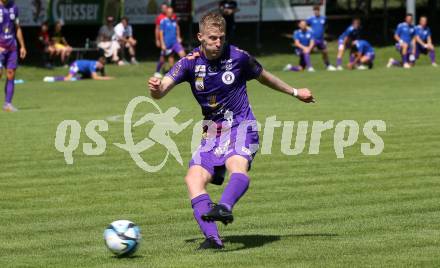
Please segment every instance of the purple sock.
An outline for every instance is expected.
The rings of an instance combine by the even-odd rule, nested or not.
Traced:
[[[397,61],[398,60],[393,60],[392,63],[393,66],[401,66],[401,62]]]
[[[193,209],[193,213],[194,217],[199,225],[200,228],[206,238],[210,237],[216,240],[218,244],[223,244],[219,236],[217,226],[215,222],[206,222],[202,220],[201,216],[209,211],[211,208],[210,204],[213,204],[208,194],[203,194],[196,197],[191,200],[191,204]]]
[[[349,61],[351,63],[353,63],[355,59],[354,55],[350,54]]]
[[[162,62],[159,58],[159,62],[158,60],[156,67],[156,72],[160,72],[164,63],[165,62]]]
[[[64,81],[64,76],[55,76],[54,79],[56,81]]]
[[[304,59],[306,66],[307,69],[311,67],[310,54],[306,53],[304,55]]]
[[[14,80],[8,80],[7,78],[5,85],[5,102],[7,103],[11,103],[14,93]]]
[[[231,210],[241,197],[244,195],[248,188],[250,183],[249,179],[245,174],[239,173],[232,173],[230,179],[230,180],[224,191],[222,195],[219,203],[226,206],[227,208]]]
[[[342,58],[337,58],[336,62],[336,66],[341,66],[342,64]]]
[[[288,70],[292,71],[296,71],[294,72],[300,71],[303,69],[299,66],[293,66]]]
[[[409,57],[409,53],[405,53],[407,54],[402,55],[402,62],[403,64],[408,63]]]
[[[436,51],[433,50],[429,51],[429,55],[431,62],[431,63],[435,63],[435,52]]]

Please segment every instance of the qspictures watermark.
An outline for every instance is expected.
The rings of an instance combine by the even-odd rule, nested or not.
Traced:
[[[347,120],[337,121],[333,120],[323,121],[280,121],[274,116],[266,117],[264,125],[255,120],[243,120],[238,124],[234,123],[234,115],[230,110],[219,111],[224,117],[220,124],[209,120],[204,120],[193,123],[193,118],[179,123],[175,118],[181,111],[176,107],[170,107],[164,112],[154,100],[145,96],[137,96],[129,102],[123,116],[125,143],[113,143],[112,145],[128,152],[138,167],[147,172],[156,172],[162,169],[171,155],[179,164],[184,165],[179,149],[173,138],[192,125],[191,151],[195,160],[199,159],[197,154],[214,150],[215,155],[222,155],[234,150],[240,154],[247,155],[254,154],[258,149],[260,154],[265,155],[272,154],[274,145],[274,133],[281,130],[280,150],[284,155],[291,156],[307,153],[311,155],[319,154],[322,134],[327,131],[333,131],[333,146],[336,158],[344,158],[344,149],[357,145],[359,137],[364,137],[369,141],[360,143],[361,154],[368,156],[380,155],[384,149],[384,142],[379,133],[386,131],[386,123],[382,120],[370,120],[361,125],[354,120]],[[55,148],[64,155],[65,162],[70,165],[74,163],[73,152],[77,150],[80,145],[80,138],[83,132],[91,141],[82,144],[82,150],[85,155],[92,156],[102,155],[106,150],[108,145],[104,137],[99,133],[109,132],[109,125],[107,120],[93,120],[86,124],[84,130],[78,120],[64,120],[57,127],[55,139]],[[153,165],[145,161],[141,155],[155,144],[159,144],[165,148],[166,152],[159,164]],[[146,138],[135,144],[133,137],[133,129],[146,124],[151,127]],[[141,104],[150,105],[156,110],[152,113],[147,113],[134,123],[133,119],[136,109]],[[246,143],[249,132],[255,132],[259,132],[260,140],[259,144]],[[114,120],[120,116],[112,116],[108,120]],[[296,130],[295,140],[293,137],[295,126]],[[306,151],[306,144],[310,145]]]

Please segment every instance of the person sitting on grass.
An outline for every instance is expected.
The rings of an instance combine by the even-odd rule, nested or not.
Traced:
[[[372,69],[374,60],[375,58],[375,54],[374,49],[368,41],[364,40],[353,40],[351,49],[350,60],[349,64],[347,65],[348,69],[352,70],[353,69],[364,70],[368,68],[368,69]]]
[[[435,50],[434,46],[432,42],[431,31],[427,24],[428,24],[428,21],[426,16],[421,16],[419,20],[419,25],[415,27],[416,49],[415,57],[417,61],[418,60],[421,53],[422,54],[429,55],[430,60],[433,67],[437,67],[438,66],[435,60]]]
[[[44,77],[43,82],[67,81],[75,81],[81,79],[90,78],[94,80],[109,80],[114,79],[114,77],[106,76],[104,67],[106,62],[105,57],[100,57],[97,61],[91,60],[77,60],[73,63],[71,65],[69,70],[69,74],[66,76],[58,76],[52,77],[50,76]],[[101,75],[96,74],[99,71]]]
[[[286,65],[283,70],[286,71],[301,71],[306,70],[310,72],[314,72],[315,71],[311,64],[310,55],[312,50],[314,46],[314,40],[312,36],[312,32],[307,26],[306,21],[302,20],[298,23],[299,29],[294,32],[293,37],[295,48],[295,53],[300,57],[300,62],[298,66],[293,66],[290,64]]]

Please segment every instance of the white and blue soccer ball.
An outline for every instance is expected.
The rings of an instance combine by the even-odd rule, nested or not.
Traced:
[[[141,237],[140,228],[134,223],[130,221],[126,220],[118,220],[113,222],[108,226],[104,232],[104,237],[105,243],[107,247],[111,252],[120,257],[126,257],[132,255],[136,251],[139,246],[140,241]]]

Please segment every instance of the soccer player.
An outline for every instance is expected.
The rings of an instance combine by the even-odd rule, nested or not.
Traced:
[[[97,61],[91,60],[77,60],[71,64],[68,75],[66,76],[58,76],[52,77],[50,76],[44,77],[43,82],[70,81],[75,81],[79,79],[90,78],[94,80],[110,80],[114,78],[105,75],[105,71],[104,67],[106,62],[105,56],[101,56]],[[97,72],[101,72],[101,76],[98,75]]]
[[[225,45],[225,31],[226,27],[224,18],[219,13],[208,13],[203,16],[199,23],[199,32],[196,36],[202,45],[195,49],[187,56],[178,61],[162,80],[153,76],[148,82],[151,96],[156,99],[164,97],[174,86],[183,82],[189,82],[192,92],[202,109],[205,120],[210,120],[211,124],[205,132],[199,150],[195,152],[189,166],[185,181],[187,185],[195,219],[206,239],[201,245],[199,249],[223,249],[223,243],[219,235],[215,221],[220,221],[226,224],[233,221],[232,209],[237,202],[247,191],[249,184],[248,171],[256,151],[253,145],[258,145],[258,131],[254,128],[250,130],[244,126],[245,131],[240,131],[240,127],[246,122],[256,122],[247,97],[246,82],[255,78],[262,84],[296,98],[307,103],[315,101],[309,89],[295,89],[268,72],[251,56],[246,52],[232,45]],[[218,206],[213,204],[207,192],[206,187],[208,183],[222,184],[226,169],[230,175],[230,180],[223,193]],[[221,139],[225,136],[218,132],[229,131],[231,139]],[[214,143],[211,149],[203,150],[206,143]],[[237,148],[236,143],[244,145]],[[216,128],[224,124],[225,128]]]
[[[286,71],[299,71],[306,70],[310,72],[314,72],[315,71],[311,64],[310,54],[314,46],[314,40],[312,36],[312,30],[308,29],[306,21],[302,20],[298,23],[299,29],[293,32],[293,37],[295,48],[295,53],[300,57],[300,62],[298,66],[293,66],[290,64],[286,65],[283,70]]]
[[[415,58],[418,59],[420,55],[420,53],[424,54],[428,54],[431,61],[431,63],[433,67],[437,67],[437,63],[435,61],[435,50],[434,46],[432,42],[431,31],[429,27],[427,25],[428,21],[426,16],[421,16],[419,20],[419,24],[420,25],[416,26],[415,32],[416,44],[416,51]]]
[[[18,62],[17,47],[17,40],[20,46],[19,54],[21,59],[25,58],[27,53],[21,28],[19,24],[18,13],[18,9],[13,1],[4,0],[0,0],[0,74],[0,79],[4,68],[6,69],[5,99],[3,107],[3,111],[8,112],[16,112],[17,110],[12,104],[12,100],[14,92],[14,80]]]
[[[339,36],[338,41],[338,48],[336,64],[336,69],[339,70],[343,70],[342,63],[342,59],[347,45],[348,47],[349,45],[352,40],[356,40],[359,39],[360,35],[360,30],[361,26],[359,18],[354,18],[351,25]]]
[[[160,25],[161,21],[167,17],[166,12],[169,6],[167,2],[163,2],[160,7],[161,11],[161,13],[156,17],[155,22],[155,39],[156,45],[160,50],[161,46],[160,27]],[[166,56],[162,55],[162,51],[161,51],[159,59],[156,66],[156,71],[154,75],[158,77],[162,77],[161,70],[163,65],[165,61],[165,57]],[[175,20],[177,20],[177,17],[174,13],[172,17]]]
[[[176,54],[181,58],[186,55],[184,49],[181,44],[182,38],[181,40],[180,29],[176,19],[173,19],[174,11],[173,13],[173,8],[169,6],[166,11],[166,15],[167,17],[161,20],[160,27],[161,54],[161,56],[156,68],[156,72],[154,75],[157,77],[161,77],[160,71],[162,67],[165,62],[165,57],[168,57],[168,62],[170,67],[174,65],[174,54]]]
[[[413,15],[408,13],[405,17],[405,21],[398,25],[395,31],[394,38],[396,41],[396,48],[399,52],[401,56],[402,61],[400,62],[391,58],[389,60],[387,66],[389,68],[393,66],[402,66],[405,68],[411,68],[410,59],[414,57],[415,51],[415,28],[413,24]]]
[[[372,69],[375,56],[374,48],[372,47],[370,43],[365,40],[358,39],[360,40],[353,40],[352,42],[350,62],[348,65],[348,69],[352,69],[356,68],[360,70],[368,69]]]
[[[324,39],[325,28],[326,20],[326,16],[321,16],[320,11],[320,6],[318,5],[313,6],[314,16],[309,17],[306,21],[312,30],[312,36],[314,40],[314,47],[321,51],[324,63],[328,71],[332,71],[336,70],[335,67],[330,64],[328,57],[327,45]]]

